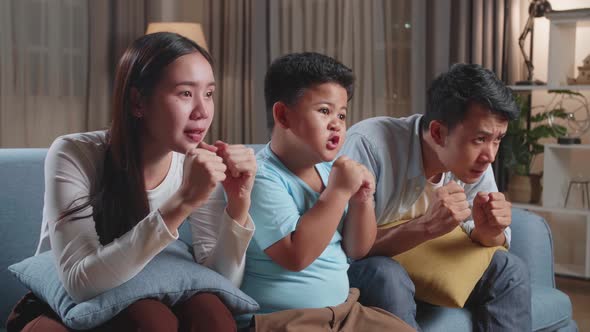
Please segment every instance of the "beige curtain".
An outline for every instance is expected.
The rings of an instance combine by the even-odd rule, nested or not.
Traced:
[[[350,0],[203,0],[203,11],[202,20],[210,51],[215,61],[215,72],[218,88],[216,94],[216,113],[208,140],[222,139],[232,143],[265,143],[269,138],[263,92],[264,75],[269,64],[276,57],[291,52],[316,51],[335,57],[353,69],[358,79],[349,117],[351,124],[365,118],[380,115],[404,116],[410,113],[410,96],[411,26],[411,8],[409,0],[372,0],[368,1]]]
[[[349,116],[350,125],[366,118],[383,115],[396,116],[405,116],[411,113],[410,69],[411,53],[411,0],[371,0],[367,1],[351,0],[334,1],[330,0],[269,0],[269,47],[271,59],[292,52],[313,51],[323,53],[338,59],[353,70],[357,78],[357,82]]]
[[[148,5],[146,0],[129,0],[121,1],[112,0],[108,1],[90,1],[88,7],[90,47],[88,73],[88,92],[85,112],[87,116],[86,128],[82,130],[94,130],[106,128],[110,123],[112,99],[112,86],[117,64],[124,51],[132,41],[144,34],[147,26]]]
[[[0,0],[0,147],[46,147],[58,135],[78,130],[85,127],[85,113],[78,111],[85,107],[86,86],[79,82],[87,82],[88,41],[86,37],[88,29],[87,18],[87,1],[64,1]]]
[[[256,122],[254,95],[255,84],[253,80],[254,76],[254,63],[255,51],[253,45],[253,29],[256,1],[242,0],[204,0],[203,5],[204,15],[202,15],[205,34],[210,52],[215,62],[214,69],[217,85],[215,96],[215,108],[216,112],[210,130],[208,140],[213,141],[220,139],[230,143],[252,143],[257,141],[256,132],[264,129],[264,124]],[[265,136],[263,132],[257,143],[265,142]]]
[[[86,112],[86,128],[79,131],[101,129],[107,126],[110,120],[111,95],[112,65],[109,52],[110,36],[110,25],[104,22],[109,22],[110,10],[110,5],[109,1],[90,1],[88,9],[89,25],[89,38],[92,50],[89,52],[88,73],[88,90],[86,101],[86,109],[81,109],[81,112]]]
[[[107,19],[109,23],[102,22],[111,26],[110,37],[111,67],[113,72],[120,58],[127,47],[137,38],[145,34],[148,14],[147,11],[149,0],[127,0],[123,1],[117,0],[110,0],[110,8],[111,12]]]
[[[443,71],[447,70],[449,65],[453,63],[477,63],[495,72],[498,77],[508,84],[512,84],[516,81],[524,78],[523,60],[518,47],[518,39],[528,13],[526,13],[528,1],[522,0],[427,0],[427,31],[427,63],[426,84]]]
[[[64,134],[106,128],[110,121],[111,89],[115,65],[123,51],[131,41],[144,33],[146,24],[146,0],[107,1],[57,0],[46,1],[38,0],[0,0],[0,147],[48,147],[57,136]]]

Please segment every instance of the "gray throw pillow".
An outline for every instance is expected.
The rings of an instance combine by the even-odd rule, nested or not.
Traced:
[[[230,310],[234,315],[258,311],[259,307],[256,301],[231,284],[231,282],[214,271],[198,264],[194,261],[187,245],[179,240],[172,243],[147,264],[145,268],[133,278],[120,286],[99,295],[87,301],[76,304],[66,292],[58,276],[51,251],[31,257],[12,265],[8,268],[16,277],[20,281],[38,297],[47,303],[59,316],[65,325],[73,329],[88,329],[96,327],[108,321],[131,304],[140,299],[147,298],[157,299],[170,306],[188,299],[196,293],[203,292],[216,294]]]

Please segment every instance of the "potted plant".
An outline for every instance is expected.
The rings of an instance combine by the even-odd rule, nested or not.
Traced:
[[[531,115],[529,105],[526,99],[516,94],[516,102],[521,111],[518,119],[509,122],[506,136],[502,143],[502,153],[504,157],[504,165],[508,170],[509,177],[508,188],[508,196],[513,202],[530,203],[539,203],[541,195],[541,180],[542,173],[537,174],[531,173],[531,167],[537,155],[543,153],[544,147],[538,140],[545,138],[565,136],[567,129],[563,126],[555,124],[549,125],[547,119],[551,116],[555,118],[565,119],[568,115],[563,108],[556,108],[544,111]],[[550,90],[549,93],[562,94],[579,94],[568,90]]]

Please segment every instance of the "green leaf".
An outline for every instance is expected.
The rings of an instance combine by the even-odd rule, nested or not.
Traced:
[[[569,90],[565,89],[557,89],[553,90],[548,90],[548,93],[559,94],[574,95],[584,97],[582,94],[576,91]]]
[[[553,115],[553,116],[559,118],[563,119],[567,118],[568,114],[565,109],[561,108],[556,108],[549,112]]]
[[[533,116],[531,116],[531,120],[530,118],[531,123],[535,123],[543,121],[549,118],[549,116],[554,116],[552,117],[564,119],[567,118],[567,114],[568,114],[564,109],[560,108],[558,109],[554,109],[550,111],[536,114]]]
[[[541,138],[552,137],[554,132],[552,128],[547,125],[540,125],[530,130],[528,136],[535,141]]]
[[[544,145],[539,143],[539,139],[564,136],[568,132],[565,126],[554,123],[550,127],[548,119],[551,117],[555,119],[567,119],[569,113],[565,109],[558,107],[529,116],[531,111],[528,102],[528,97],[514,91],[515,102],[520,110],[519,118],[509,122],[507,132],[502,142],[501,149],[503,156],[503,166],[509,169],[510,173],[522,175],[529,175],[531,168],[531,164],[535,156],[544,152]],[[582,94],[574,91],[566,90],[550,90],[549,93],[556,94],[576,96],[586,99]],[[528,117],[531,125],[527,130],[527,119]]]
[[[537,143],[533,143],[535,144],[532,144],[532,148],[531,153],[534,155],[536,155],[544,152],[544,145],[542,145]]]
[[[553,128],[555,132],[555,137],[560,137],[566,135],[567,131],[567,128],[563,126],[559,125],[554,125]]]

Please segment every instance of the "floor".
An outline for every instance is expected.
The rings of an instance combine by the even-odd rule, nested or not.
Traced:
[[[573,305],[573,315],[574,319],[577,323],[580,332],[590,332],[590,280],[585,280],[566,277],[556,277],[557,288],[569,295]]]

